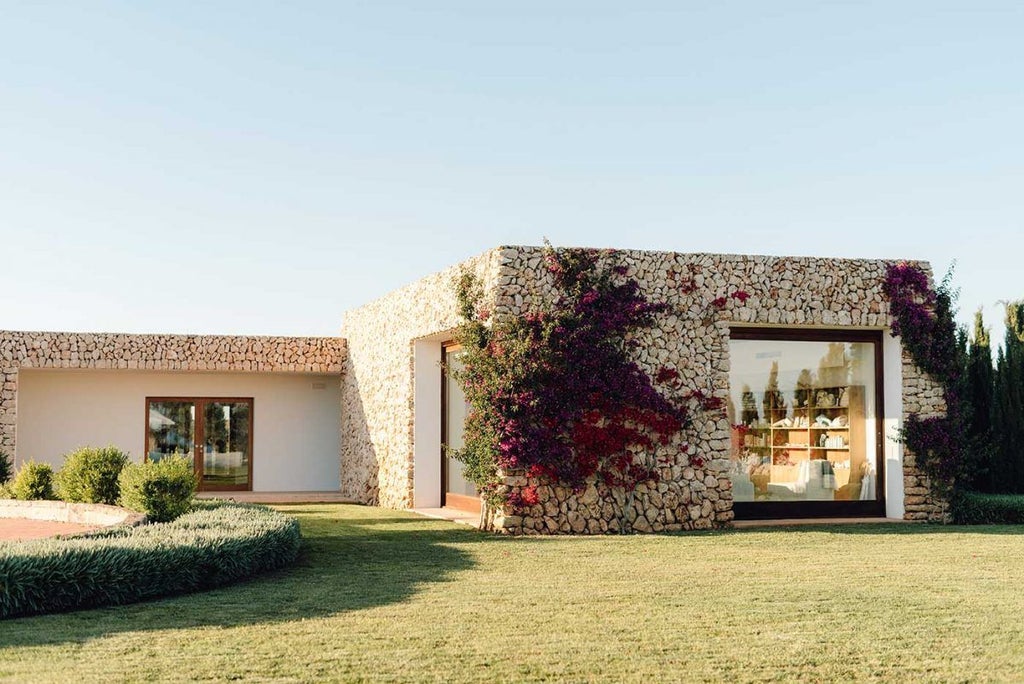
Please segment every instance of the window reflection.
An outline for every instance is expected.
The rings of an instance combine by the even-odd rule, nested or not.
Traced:
[[[731,428],[731,477],[734,501],[825,501],[874,500],[876,496],[874,456],[876,452],[875,360],[873,343],[737,339],[730,343],[731,362],[728,412]]]
[[[146,453],[149,460],[154,461],[173,455],[185,456],[193,460],[200,480],[200,488],[208,490],[227,489],[246,489],[250,488],[252,409],[252,399],[224,400],[202,398],[194,399],[149,399]]]
[[[195,404],[190,401],[154,401],[149,403],[149,430],[147,450],[149,459],[155,461],[169,455],[192,455],[195,433]]]
[[[248,482],[250,409],[248,402],[225,402],[207,401],[204,410],[204,427],[203,484],[212,489],[229,485],[244,485]]]

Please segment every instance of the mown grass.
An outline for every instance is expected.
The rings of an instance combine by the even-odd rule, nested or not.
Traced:
[[[0,677],[13,681],[221,680],[472,681],[568,680],[573,681],[790,680],[1017,681],[1024,679],[1024,529],[1017,527],[966,528],[884,525],[749,530],[668,536],[502,539],[444,522],[372,508],[318,505],[281,507],[300,518],[306,542],[299,566],[243,585],[138,605],[0,622]]]

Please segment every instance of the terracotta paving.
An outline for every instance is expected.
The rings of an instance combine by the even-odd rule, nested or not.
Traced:
[[[22,518],[0,518],[0,540],[7,541],[17,541],[44,538],[59,535],[75,534],[98,529],[98,526],[73,523],[26,519]]]

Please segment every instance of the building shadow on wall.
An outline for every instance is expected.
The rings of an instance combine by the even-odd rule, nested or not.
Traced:
[[[83,643],[91,639],[124,632],[215,627],[231,627],[284,622],[323,617],[403,602],[429,585],[452,581],[457,572],[474,567],[472,556],[460,546],[477,543],[488,538],[473,529],[402,513],[347,505],[344,519],[315,508],[289,507],[289,512],[312,512],[302,518],[303,547],[295,566],[244,583],[214,590],[131,605],[78,611],[71,613],[8,619],[0,622],[0,646],[29,646]]]
[[[354,500],[369,504],[378,503],[378,476],[380,459],[372,440],[368,416],[365,410],[359,385],[352,363],[350,353],[346,346],[345,361],[345,370],[342,380],[342,395],[340,423],[341,429],[340,490],[342,494]]]

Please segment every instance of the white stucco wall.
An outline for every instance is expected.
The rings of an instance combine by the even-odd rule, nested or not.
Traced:
[[[430,508],[441,506],[441,430],[442,342],[451,338],[451,333],[443,333],[414,341],[414,426],[413,431],[414,453],[414,481],[413,506],[417,508]]]
[[[886,332],[883,336],[883,369],[885,380],[884,396],[885,408],[885,420],[883,428],[886,499],[886,517],[902,519],[905,511],[904,493],[903,444],[897,440],[903,419],[903,377],[902,346],[899,339]]]
[[[100,446],[112,444],[130,453],[134,461],[143,459],[146,424],[145,400],[146,396],[220,397],[253,397],[253,491],[334,491],[339,489],[340,419],[340,376],[321,374],[184,372],[22,369],[18,375],[16,463],[31,459],[60,467],[63,455],[81,445]]]

